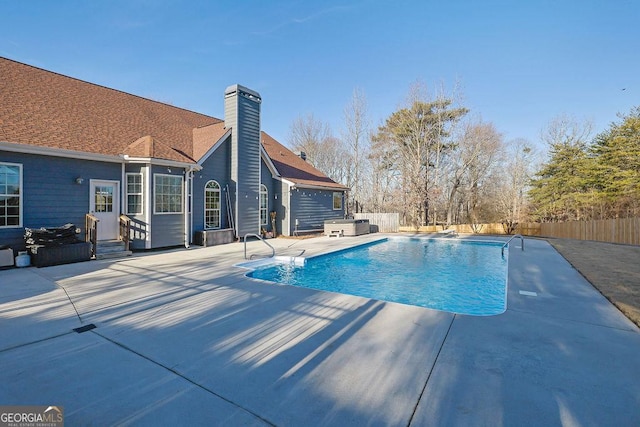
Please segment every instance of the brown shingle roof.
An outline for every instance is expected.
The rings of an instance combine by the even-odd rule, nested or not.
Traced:
[[[193,129],[222,122],[215,118],[72,78],[0,57],[0,137],[2,141],[100,154],[111,155],[148,153],[154,158],[188,162],[194,162]]]
[[[200,160],[212,147],[228,130],[225,126],[223,121],[207,126],[193,129],[193,155],[196,160]]]
[[[281,177],[286,179],[296,184],[304,186],[317,186],[330,188],[338,190],[344,190],[348,188],[333,181],[306,161],[302,159],[291,151],[278,142],[265,132],[261,132],[262,136],[262,144],[271,160]]]
[[[227,131],[222,120],[55,73],[0,57],[0,142],[5,142],[113,156],[124,154],[134,157],[146,157],[192,163],[204,156]],[[310,185],[338,189],[347,189],[330,179],[262,131],[262,143],[272,162],[282,177],[299,185]]]

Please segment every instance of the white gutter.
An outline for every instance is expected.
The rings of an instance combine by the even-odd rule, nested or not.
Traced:
[[[126,197],[125,193],[126,187],[126,168],[125,163],[123,158],[121,165],[121,179],[120,202],[120,210],[121,210],[120,214],[125,214],[126,212],[125,205],[126,207]]]
[[[108,155],[84,152],[66,149],[45,147],[4,141],[0,141],[0,150],[4,151],[38,155],[96,161],[116,163],[122,163],[123,159],[127,163],[140,163],[183,168],[192,167],[196,170],[202,169],[202,167],[193,163],[176,161],[147,157],[131,157],[125,154],[113,155]]]
[[[287,185],[291,187],[295,186],[295,183],[285,178],[280,177],[275,179],[280,180],[280,181],[286,183]]]
[[[146,164],[140,169],[144,172],[143,177],[144,189],[145,193],[143,199],[144,207],[143,207],[145,215],[145,222],[147,226],[147,231],[145,237],[145,249],[151,249],[152,216],[153,202],[151,199],[151,191],[153,184],[152,167],[150,164]]]
[[[288,216],[288,219],[282,224],[285,225],[285,223],[287,228],[285,232],[284,227],[283,228],[283,232],[286,236],[290,236],[292,235],[291,230],[292,214],[291,216],[291,189],[290,189],[286,192],[287,202],[286,207],[289,212],[287,212]],[[284,190],[283,192],[283,197],[284,195]]]
[[[236,180],[235,185],[235,210],[233,213],[235,217],[234,219],[235,233],[238,237],[238,241],[240,241],[239,224],[239,187],[238,180]]]
[[[190,170],[187,174],[189,177],[189,191],[190,195],[189,200],[189,222],[188,237],[188,241],[190,244],[193,234],[193,197],[194,189],[193,191],[194,185],[193,186],[194,177],[193,170]]]
[[[72,150],[37,146],[17,143],[13,143],[4,141],[0,141],[0,150],[12,152],[58,157],[97,161],[118,163],[122,162],[123,157],[120,155],[107,155],[83,152]]]
[[[341,186],[339,187],[334,187],[318,185],[306,184],[298,184],[286,178],[278,177],[273,176],[273,178],[282,182],[288,185],[291,190],[298,188],[311,189],[323,190],[334,191],[348,191],[348,187]]]
[[[189,166],[189,169],[185,169],[185,173],[184,192],[185,196],[184,205],[185,212],[184,213],[184,242],[185,248],[190,248],[190,237],[192,234],[193,199],[192,195],[193,191],[193,174],[194,168]]]
[[[295,184],[290,188],[293,189],[298,189],[296,188],[305,189],[311,189],[322,190],[340,192],[344,192],[348,191],[348,188],[344,187],[329,187],[317,185],[303,184]]]
[[[182,162],[162,159],[146,157],[132,157],[128,155],[121,155],[126,161],[128,163],[138,163],[151,164],[159,166],[163,166],[181,168],[191,168],[194,170],[201,170],[202,167],[193,163]]]

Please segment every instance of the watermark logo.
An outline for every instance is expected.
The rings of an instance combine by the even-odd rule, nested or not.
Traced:
[[[64,411],[62,406],[0,406],[0,427],[64,427]]]

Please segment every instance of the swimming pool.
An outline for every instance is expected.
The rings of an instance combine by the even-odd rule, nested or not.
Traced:
[[[307,259],[305,263],[286,262],[257,269],[247,274],[250,277],[285,284],[366,297],[386,301],[402,303],[463,314],[480,315],[493,315],[505,312],[506,305],[507,258],[500,255],[503,243],[457,239],[434,239],[394,237],[344,250]]]

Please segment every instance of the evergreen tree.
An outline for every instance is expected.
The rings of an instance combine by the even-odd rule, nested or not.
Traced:
[[[601,196],[609,207],[608,217],[617,217],[634,216],[640,214],[640,107],[636,107],[627,115],[620,115],[621,122],[611,124],[609,129],[596,137],[591,150],[597,161],[597,166],[594,177],[599,187]]]
[[[549,159],[536,174],[529,192],[534,209],[533,214],[536,219],[543,221],[563,221],[584,219],[589,211],[589,200],[593,197],[589,179],[593,165],[592,159],[589,155],[587,140],[590,128],[588,124],[581,125],[574,121],[565,117],[560,117],[552,122],[546,134],[546,139],[549,146]]]
[[[529,193],[535,208],[534,212],[537,219],[544,221],[559,221],[589,219],[602,219],[640,215],[640,107],[635,107],[628,115],[620,115],[621,122],[611,124],[609,129],[598,135],[591,143],[587,145],[584,132],[575,132],[574,124],[567,125],[568,121],[560,121],[551,125],[549,134],[553,136],[550,141],[549,160],[536,175]]]
[[[550,147],[550,159],[537,174],[532,183],[532,188],[529,193],[536,208],[535,214],[541,221],[556,221],[581,219],[581,214],[587,200],[588,190],[588,171],[590,162],[586,144],[560,144]]]

